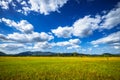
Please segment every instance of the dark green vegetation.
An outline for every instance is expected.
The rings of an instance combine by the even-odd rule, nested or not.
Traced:
[[[71,56],[76,56],[74,57],[79,56],[77,57],[89,56],[94,57],[92,56],[97,57],[101,57],[99,56],[103,57],[101,56],[106,57],[104,56],[108,57],[106,56],[113,57],[118,57],[119,56],[120,58],[120,54],[113,54],[109,53],[97,54],[87,54],[74,52],[72,53],[58,53],[48,52],[34,51],[36,52],[26,51],[28,52],[23,52],[16,54],[8,54],[1,52],[0,51],[0,56],[59,56],[64,57],[68,56],[66,57]]]
[[[120,57],[0,57],[0,80],[120,80]]]
[[[5,56],[6,54],[2,52],[0,52],[0,56]]]

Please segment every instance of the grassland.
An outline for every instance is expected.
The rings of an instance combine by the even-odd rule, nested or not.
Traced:
[[[104,57],[0,57],[0,80],[120,80],[120,57],[112,57],[108,58]]]

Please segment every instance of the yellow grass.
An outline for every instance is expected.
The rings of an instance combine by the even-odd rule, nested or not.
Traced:
[[[120,57],[0,57],[0,80],[120,80]]]

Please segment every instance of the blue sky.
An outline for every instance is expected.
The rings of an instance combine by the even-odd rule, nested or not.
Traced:
[[[118,0],[7,0],[0,0],[0,51],[2,51],[8,53],[13,54],[25,51],[43,51],[58,52],[62,53],[63,52],[76,52],[88,54],[99,54],[107,52],[112,53],[120,53],[120,1]]]

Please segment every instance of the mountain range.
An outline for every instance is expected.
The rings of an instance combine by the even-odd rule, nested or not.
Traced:
[[[3,52],[0,51],[0,56],[120,56],[120,54],[113,54],[109,53],[97,54],[87,54],[72,52],[74,53],[60,53],[48,52],[34,51],[35,52],[29,51],[23,52],[16,54],[7,54]]]

